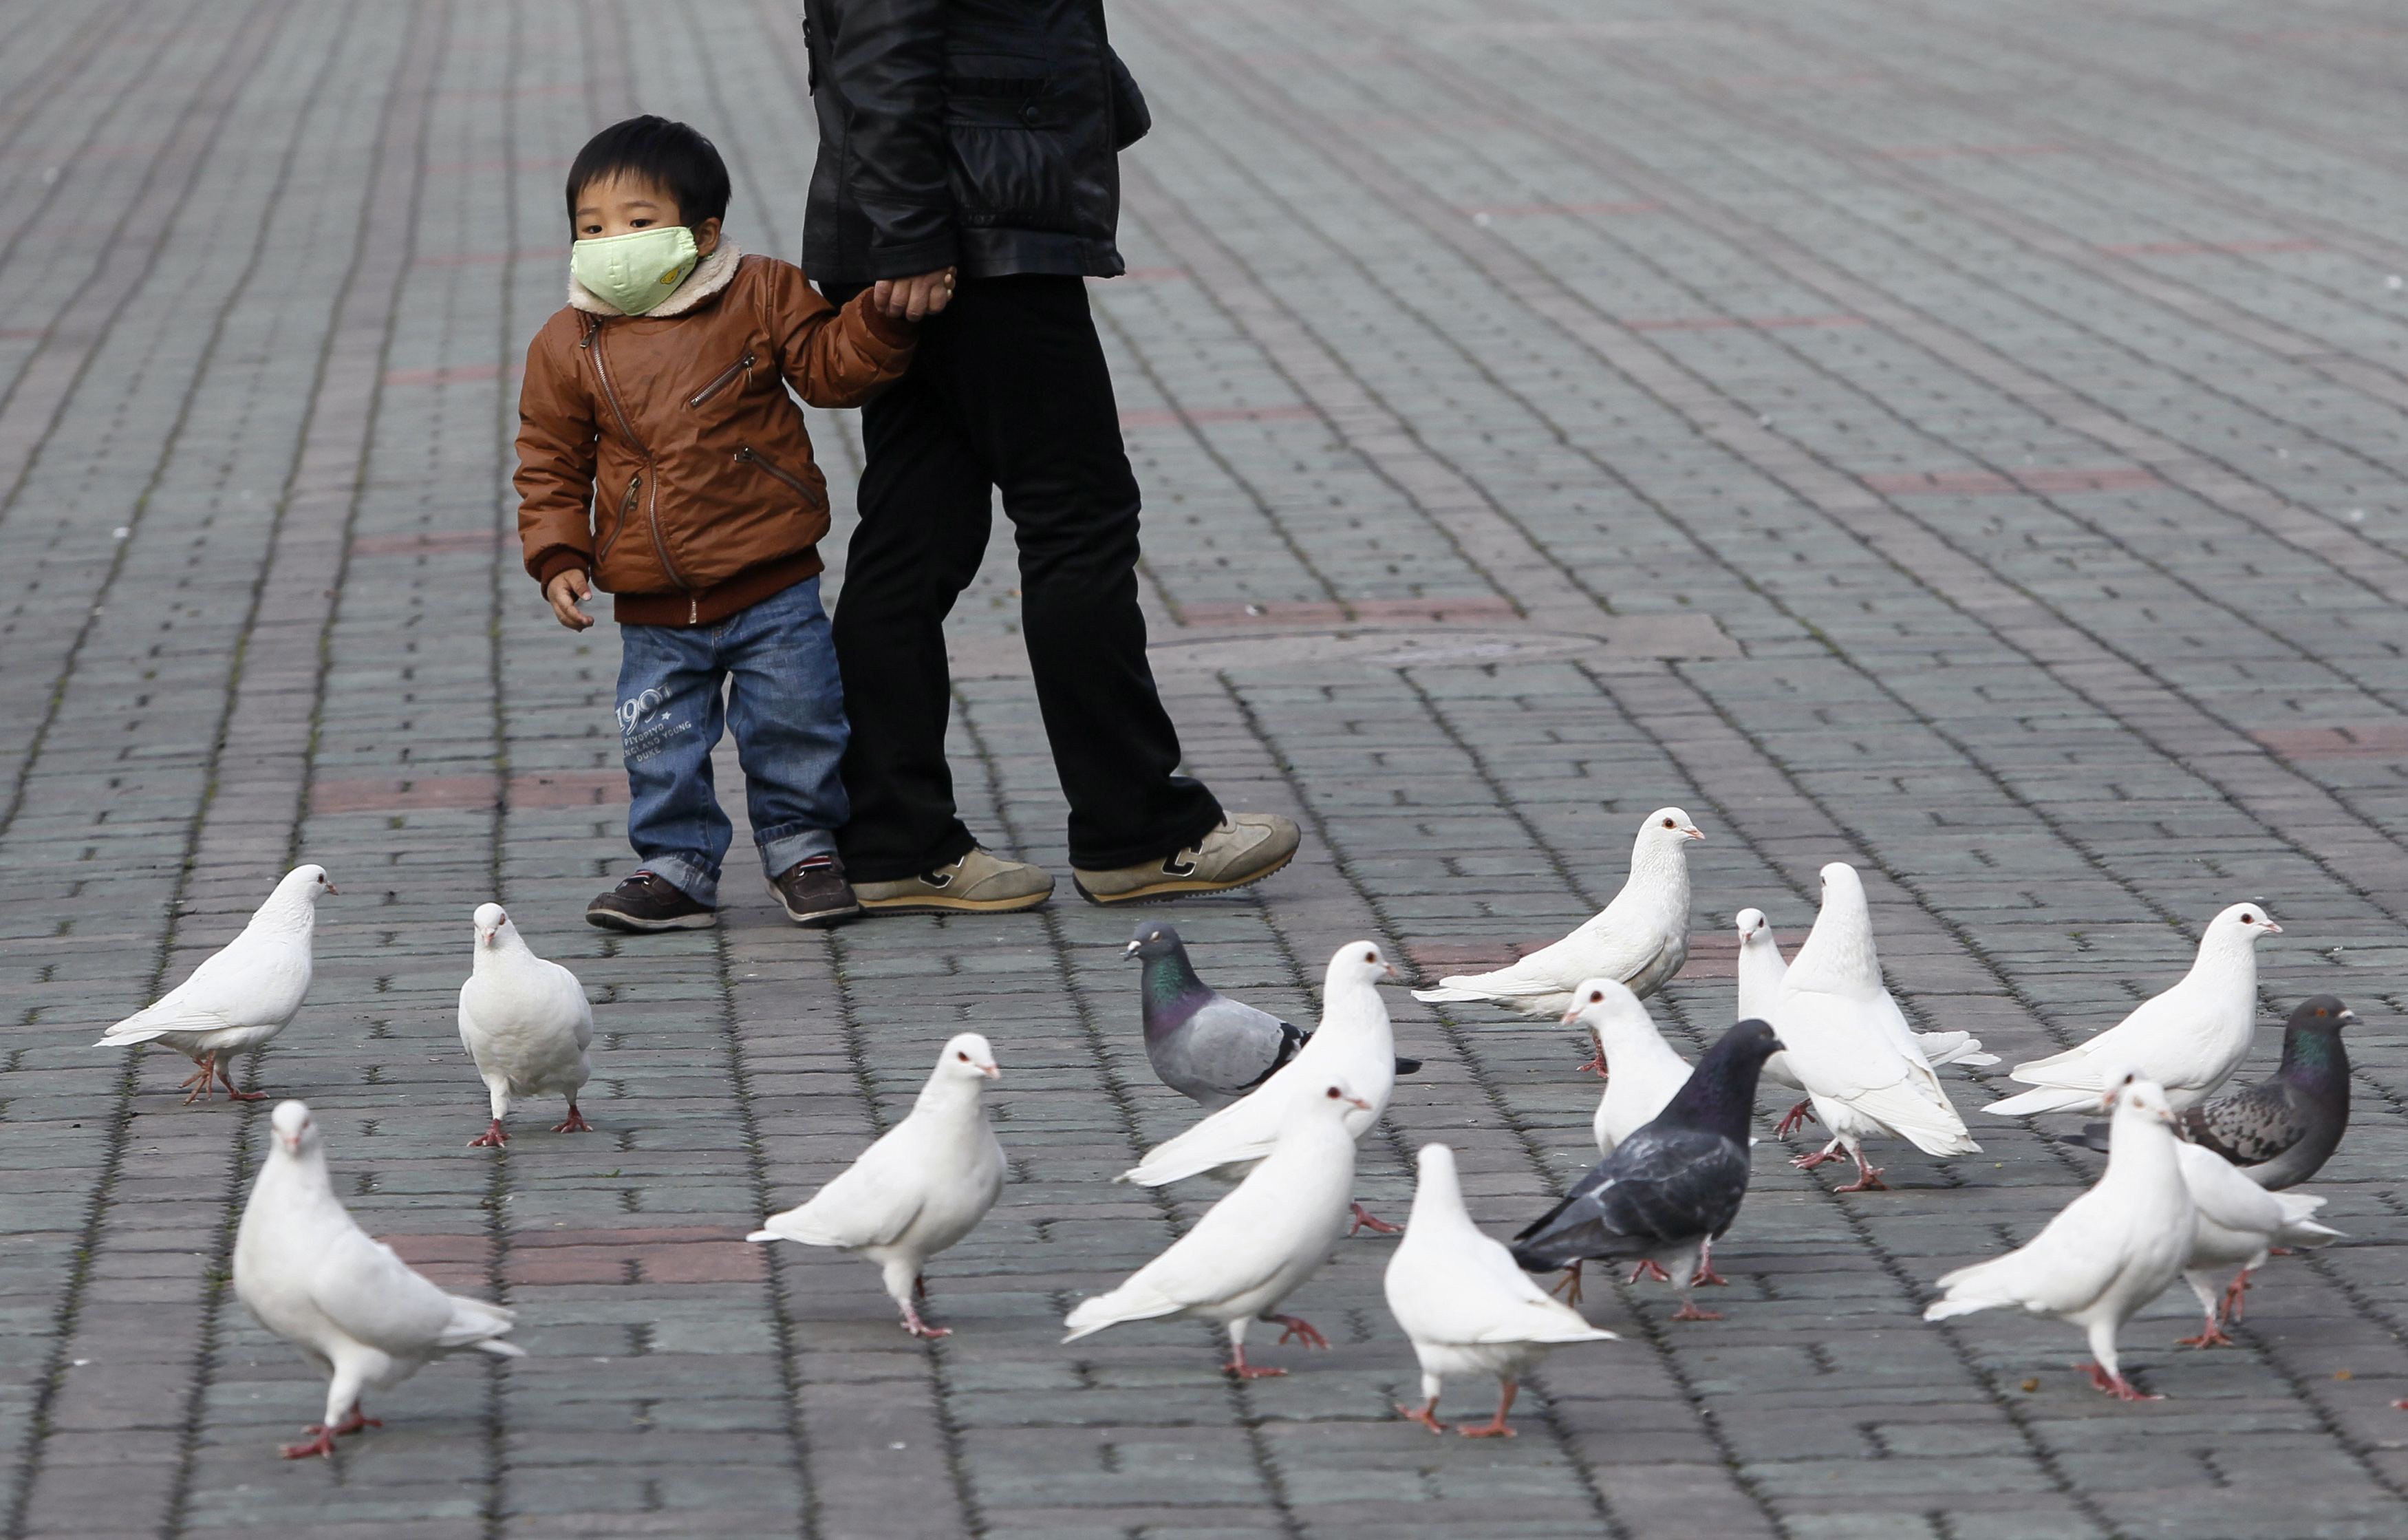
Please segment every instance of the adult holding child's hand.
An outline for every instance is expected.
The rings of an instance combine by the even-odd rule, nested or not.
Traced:
[[[866,290],[882,316],[921,324],[912,367],[863,410],[867,460],[834,631],[852,736],[841,769],[853,815],[838,838],[856,895],[867,912],[1007,911],[1042,904],[1054,885],[1046,871],[984,852],[956,814],[943,745],[952,691],[941,623],[982,564],[996,488],[1018,541],[1025,638],[1043,719],[1069,811],[1068,843],[1077,888],[1094,903],[1119,903],[1238,887],[1280,871],[1297,849],[1297,826],[1275,814],[1226,814],[1201,783],[1179,773],[1180,740],[1149,670],[1136,586],[1140,499],[1082,280],[1118,276],[1116,155],[1151,126],[1142,95],[1107,42],[1100,0],[805,0],[820,147],[806,216],[805,266],[839,305]]]

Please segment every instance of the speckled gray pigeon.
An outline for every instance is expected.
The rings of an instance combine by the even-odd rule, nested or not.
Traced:
[[[2181,1114],[2177,1125],[2185,1139],[2222,1157],[2262,1187],[2274,1191],[2292,1187],[2315,1174],[2335,1150],[2346,1129],[2349,1107],[2349,1065],[2341,1031],[2360,1019],[2336,997],[2321,994],[2300,1004],[2286,1022],[2281,1060],[2274,1074],[2259,1083],[2192,1106]],[[2105,1149],[2108,1124],[2086,1125],[2084,1141],[2093,1148]]]
[[[1293,1058],[1311,1034],[1268,1013],[1219,994],[1197,976],[1178,931],[1166,922],[1147,921],[1138,926],[1125,954],[1141,960],[1141,1018],[1148,1058],[1163,1083],[1209,1110],[1224,1108],[1260,1086]],[[1396,1072],[1409,1073],[1419,1069],[1420,1060],[1398,1058]]]

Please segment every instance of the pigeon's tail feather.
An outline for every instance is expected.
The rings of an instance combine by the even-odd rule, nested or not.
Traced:
[[[762,1229],[748,1235],[748,1241],[787,1240],[805,1245],[843,1248],[855,1244],[838,1235],[811,1214],[810,1204],[770,1216]]]
[[[1095,1333],[1117,1324],[1171,1315],[1185,1307],[1182,1303],[1169,1298],[1133,1278],[1114,1290],[1081,1302],[1065,1319],[1068,1331],[1062,1340],[1066,1344]]]
[[[1936,1321],[2005,1306],[2014,1302],[1999,1299],[1977,1297],[1953,1297],[1937,1301],[1927,1308],[1922,1317],[1926,1321]]]
[[[1920,1032],[1916,1040],[1928,1063],[1935,1068],[1948,1064],[1974,1066],[2000,1063],[1999,1056],[1983,1052],[1980,1040],[1971,1033],[1963,1031]]]
[[[2099,1091],[2052,1087],[2042,1087],[1985,1105],[1980,1111],[1999,1116],[2024,1116],[2096,1108],[2101,1099]]]
[[[446,1348],[473,1348],[480,1351],[498,1352],[498,1356],[523,1356],[522,1350],[494,1341],[512,1329],[515,1321],[515,1311],[484,1301],[455,1295],[446,1295],[452,1315],[437,1340],[439,1346]]]
[[[495,1338],[485,1338],[468,1345],[475,1350],[498,1358],[523,1358],[528,1356],[526,1350],[509,1342]]]
[[[1414,1000],[1426,1003],[1467,1002],[1484,1000],[1491,997],[1484,991],[1458,986],[1455,983],[1448,982],[1436,987],[1412,990]]]
[[[1400,1075],[1412,1074],[1420,1071],[1423,1066],[1423,1059],[1398,1057],[1395,1060],[1395,1073]]]

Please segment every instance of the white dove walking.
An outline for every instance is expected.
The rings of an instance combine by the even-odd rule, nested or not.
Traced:
[[[263,1326],[293,1345],[329,1379],[323,1422],[308,1429],[308,1440],[283,1448],[286,1459],[333,1455],[336,1437],[380,1424],[364,1416],[360,1400],[366,1389],[389,1389],[436,1358],[469,1350],[502,1358],[523,1357],[523,1350],[500,1339],[514,1324],[510,1309],[445,1292],[362,1230],[333,1191],[322,1140],[309,1108],[298,1100],[282,1101],[271,1114],[272,1143],[240,1220],[234,1253],[234,1290]]]
[[[312,938],[318,896],[337,893],[322,867],[306,864],[288,872],[237,936],[200,964],[184,982],[150,1007],[111,1026],[94,1046],[126,1046],[157,1040],[194,1059],[197,1070],[177,1087],[190,1089],[184,1102],[209,1097],[214,1076],[236,1101],[265,1100],[269,1092],[237,1090],[227,1064],[233,1058],[271,1039],[288,1024],[300,1007],[313,976]]]
[[[1322,1022],[1289,1061],[1258,1088],[1152,1150],[1116,1180],[1152,1187],[1208,1173],[1234,1181],[1269,1154],[1289,1120],[1289,1106],[1296,1099],[1319,1097],[1332,1079],[1343,1079],[1354,1101],[1344,1118],[1349,1134],[1357,1138],[1375,1122],[1393,1093],[1397,1062],[1392,1025],[1376,986],[1397,972],[1375,943],[1358,940],[1338,948],[1325,973]],[[1358,1203],[1353,1206],[1355,1226],[1391,1233],[1397,1228],[1374,1217]]]
[[[949,1040],[910,1113],[803,1205],[771,1216],[746,1239],[758,1244],[781,1239],[857,1252],[881,1266],[884,1288],[900,1311],[903,1327],[914,1336],[932,1339],[948,1336],[951,1329],[926,1325],[913,1303],[925,1261],[965,1238],[995,1205],[1004,1182],[1005,1158],[986,1116],[982,1092],[1001,1073],[984,1036],[964,1032]]]
[[[1438,987],[1415,991],[1415,998],[1426,1002],[1486,1001],[1533,1017],[1558,1018],[1570,1007],[1581,983],[1596,976],[1620,982],[1643,1000],[1677,973],[1686,959],[1690,891],[1685,852],[1690,842],[1705,838],[1683,809],[1666,806],[1649,814],[1638,832],[1626,884],[1605,909],[1564,938],[1502,969],[1481,974],[1442,977]],[[1602,1071],[1601,1058],[1589,1066]]]
[[[2253,1034],[2257,980],[2256,943],[2281,930],[2260,905],[2250,901],[2229,906],[2208,923],[2191,967],[2178,983],[2133,1009],[2119,1024],[2062,1053],[2014,1066],[2009,1078],[2039,1088],[1986,1104],[1984,1113],[2012,1116],[2087,1109],[2122,1071],[2129,1069],[2161,1085],[2173,1108],[2181,1112],[2204,1099],[2233,1073],[2246,1057]]]
[[[558,1093],[566,1097],[567,1116],[552,1132],[592,1131],[577,1107],[577,1095],[592,1076],[586,1054],[593,1033],[593,1010],[580,982],[568,969],[532,953],[501,906],[486,902],[473,913],[472,974],[459,992],[458,1022],[461,1038],[489,1091],[491,1122],[487,1131],[469,1142],[470,1147],[502,1146],[509,1141],[503,1123],[514,1099]]]
[[[2202,1331],[2177,1344],[2203,1347],[2231,1344],[2223,1323],[2241,1320],[2251,1274],[2264,1264],[2273,1247],[2322,1247],[2344,1234],[2313,1219],[2326,1201],[2323,1197],[2266,1189],[2218,1153],[2184,1141],[2175,1151],[2196,1212],[2195,1230],[2183,1274],[2206,1313]],[[2237,1265],[2241,1270],[2218,1294],[2217,1270]]]
[[[1658,1115],[1690,1076],[1691,1067],[1666,1043],[1641,1000],[1619,982],[1601,978],[1587,981],[1575,992],[1573,1007],[1564,1015],[1565,1024],[1584,1026],[1600,1044],[1610,1072],[1591,1126],[1599,1152],[1610,1154],[1621,1142]]]
[[[1506,1419],[1517,1393],[1519,1378],[1559,1345],[1617,1339],[1617,1333],[1590,1326],[1576,1311],[1547,1294],[1514,1262],[1508,1248],[1475,1227],[1465,1206],[1452,1148],[1435,1142],[1422,1146],[1417,1157],[1417,1185],[1405,1232],[1384,1273],[1384,1292],[1391,1313],[1412,1344],[1421,1370],[1422,1406],[1398,1405],[1398,1413],[1440,1434],[1446,1430],[1435,1414],[1448,1374],[1487,1374],[1499,1381],[1499,1404],[1490,1422],[1458,1429],[1466,1437],[1515,1436]]]
[[[1298,1317],[1272,1314],[1281,1302],[1325,1265],[1346,1220],[1354,1173],[1355,1137],[1348,1123],[1371,1105],[1342,1080],[1331,1076],[1312,1094],[1294,1096],[1275,1142],[1236,1188],[1206,1213],[1189,1231],[1115,1289],[1082,1302],[1067,1317],[1065,1344],[1124,1322],[1168,1317],[1200,1318],[1224,1323],[1233,1353],[1224,1371],[1243,1379],[1284,1374],[1285,1370],[1249,1365],[1243,1349],[1249,1325],[1257,1318],[1283,1326],[1282,1343],[1297,1338],[1312,1347],[1327,1347],[1325,1335]]]
[[[1784,976],[1771,1020],[1786,1051],[1787,1069],[1804,1085],[1814,1113],[1834,1136],[1825,1148],[1792,1162],[1803,1170],[1846,1155],[1856,1166],[1857,1179],[1838,1191],[1882,1190],[1881,1172],[1865,1161],[1861,1141],[1879,1132],[1904,1137],[1928,1153],[1941,1158],[1979,1152],[1883,983],[1861,882],[1853,867],[1836,861],[1822,868],[1823,902],[1814,926]]]
[[[1945,1296],[1927,1308],[1923,1318],[1935,1321],[1992,1308],[2016,1306],[2083,1328],[2096,1360],[2086,1366],[2096,1387],[2125,1401],[2147,1399],[2121,1374],[2115,1338],[2122,1325],[2166,1288],[2185,1267],[2193,1242],[2195,1211],[2177,1154],[2173,1110],[2161,1087],[2137,1075],[2126,1075],[2112,1092],[2111,1153],[2104,1173],[2023,1246],[2000,1258],[1954,1271],[1937,1280]]]

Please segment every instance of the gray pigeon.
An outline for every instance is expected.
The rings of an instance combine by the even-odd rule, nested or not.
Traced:
[[[1710,1049],[1659,1116],[1633,1133],[1578,1182],[1565,1200],[1516,1235],[1512,1259],[1528,1273],[1569,1269],[1576,1289],[1580,1264],[1587,1259],[1646,1260],[1670,1274],[1684,1296],[1676,1319],[1715,1319],[1689,1300],[1702,1248],[1727,1230],[1742,1204],[1749,1181],[1749,1124],[1763,1060],[1784,1047],[1768,1022],[1753,1019],[1733,1025]]]
[[[2272,1077],[2193,1106],[2180,1114],[2177,1126],[2184,1139],[2219,1155],[2263,1188],[2279,1191],[2314,1176],[2337,1147],[2347,1126],[2350,1095],[2348,1061],[2341,1032],[2360,1019],[2336,997],[2321,994],[2300,1004],[2286,1022],[2281,1060]],[[2093,1123],[2085,1127],[2084,1142],[2095,1150],[2107,1148],[2108,1123]]]
[[[1219,994],[1197,976],[1179,933],[1168,924],[1150,920],[1139,926],[1125,954],[1141,960],[1141,1016],[1147,1057],[1164,1084],[1211,1111],[1226,1107],[1262,1085],[1291,1059],[1311,1034],[1266,1012]],[[1421,1068],[1419,1059],[1397,1058],[1397,1073],[1410,1073]]]

